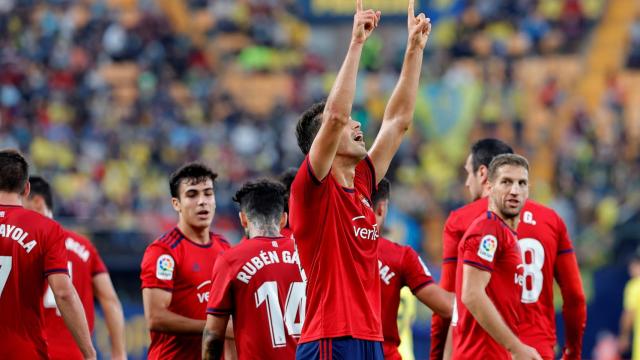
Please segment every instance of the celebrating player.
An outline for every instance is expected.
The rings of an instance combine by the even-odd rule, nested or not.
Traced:
[[[300,334],[305,315],[305,287],[300,275],[293,239],[281,236],[281,230],[286,224],[287,216],[284,210],[286,188],[278,182],[263,179],[246,183],[236,194],[234,199],[240,206],[240,221],[248,237],[235,247],[223,253],[214,266],[203,341],[203,359],[220,359],[228,319],[232,313],[238,359],[294,359],[297,341]]]
[[[177,226],[153,242],[145,252],[141,267],[142,292],[145,317],[151,333],[151,342],[148,359],[201,359],[202,334],[206,318],[206,306],[209,296],[211,272],[215,261],[221,251],[229,248],[229,244],[220,236],[210,232],[210,227],[215,211],[214,183],[217,175],[204,165],[196,163],[190,163],[183,166],[171,175],[169,182],[173,208],[178,213],[179,219]]]
[[[555,328],[555,314],[553,292],[553,277],[559,283],[563,300],[563,315],[566,331],[563,355],[566,359],[581,359],[582,337],[586,321],[586,305],[577,261],[564,222],[553,210],[528,199],[525,203],[517,230],[521,252],[525,266],[525,282],[522,292],[522,301],[526,309],[521,320],[520,338],[526,343],[532,346],[546,359],[553,359],[556,341]],[[448,291],[454,292],[456,279],[457,251],[460,240],[472,221],[486,211],[488,204],[489,185],[487,176],[489,163],[497,155],[514,152],[509,146],[500,140],[492,139],[483,139],[473,145],[465,165],[467,175],[466,184],[471,196],[475,201],[451,213],[446,222],[443,234],[443,262],[441,286]],[[432,337],[431,360],[442,359],[448,323],[434,314],[432,329]]]
[[[73,284],[83,304],[90,332],[94,329],[94,293],[101,305],[104,313],[105,321],[111,337],[111,359],[125,359],[126,355],[124,335],[124,319],[121,305],[106,268],[96,249],[89,240],[65,228],[65,245],[67,252],[69,273]],[[45,292],[44,303],[44,310],[46,332],[49,348],[50,359],[82,359],[82,353],[75,343],[61,316],[50,288]],[[26,208],[37,212],[52,219],[53,205],[53,198],[49,183],[41,177],[33,176],[28,179],[32,189],[25,203]]]
[[[413,293],[420,301],[445,318],[451,318],[453,297],[435,284],[427,267],[417,253],[410,246],[402,246],[380,236],[378,250],[381,285],[382,322],[384,338],[384,359],[402,359],[398,350],[400,343],[397,321],[401,289],[407,285]],[[373,195],[373,206],[378,227],[382,231],[388,209],[389,195],[389,181],[384,177],[378,185],[377,189]]]
[[[422,14],[415,16],[411,0],[408,12],[409,37],[400,79],[387,105],[379,133],[368,154],[360,124],[350,117],[355,88],[358,65],[364,43],[378,25],[380,13],[373,10],[363,10],[362,0],[357,0],[351,42],[346,57],[326,102],[314,105],[303,114],[296,128],[298,144],[306,156],[291,187],[290,222],[296,242],[304,275],[308,276],[306,318],[296,356],[301,359],[315,359],[320,356],[358,358],[382,358],[382,330],[380,318],[380,290],[377,259],[377,240],[379,232],[371,206],[371,194],[379,180],[383,178],[412,120],[424,49],[431,28],[430,21]]]
[[[61,314],[67,326],[80,349],[85,359],[95,359],[96,354],[91,342],[90,334],[82,305],[68,275],[66,250],[64,244],[65,234],[61,226],[52,220],[33,211],[27,210],[22,207],[23,198],[28,197],[30,190],[27,161],[15,150],[1,150],[0,156],[0,359],[48,359],[48,353],[42,308],[45,278],[48,281]]]
[[[458,359],[536,359],[541,359],[536,350],[526,345],[518,339],[518,323],[520,314],[522,287],[524,281],[522,259],[518,245],[515,231],[518,225],[520,212],[528,195],[528,163],[522,156],[511,154],[505,154],[495,157],[488,168],[489,191],[489,210],[474,221],[464,235],[459,245],[456,281],[456,306],[452,320],[453,332],[453,358]]]

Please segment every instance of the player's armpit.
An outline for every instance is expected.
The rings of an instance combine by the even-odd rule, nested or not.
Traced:
[[[47,277],[48,282],[53,293],[58,307],[66,325],[81,351],[85,359],[96,359],[96,353],[93,347],[83,306],[67,274],[52,274]]]
[[[432,283],[431,285],[424,286],[415,293],[415,296],[424,304],[444,318],[450,318],[452,314],[452,308],[454,296],[450,293],[445,291],[438,286]]]
[[[98,300],[103,310],[105,320],[109,333],[111,341],[111,355],[112,359],[126,359],[125,334],[124,318],[122,306],[115,291],[110,276],[106,271],[93,276],[92,282],[95,296]]]
[[[565,325],[566,348],[564,352],[567,359],[579,359],[581,356],[582,340],[584,331],[586,324],[586,302],[576,257],[574,252],[569,252],[561,255],[557,258],[554,271],[556,280],[561,290],[563,301],[563,317]]]
[[[182,333],[201,334],[204,328],[205,321],[185,317],[168,310],[172,297],[172,293],[162,289],[154,288],[145,288],[142,290],[145,319],[150,330],[154,331],[178,333]]]
[[[224,346],[226,335],[227,324],[229,319],[229,315],[218,316],[209,314],[207,317],[206,323],[204,328],[202,344],[202,358],[208,360],[217,360],[221,359],[224,351]]]

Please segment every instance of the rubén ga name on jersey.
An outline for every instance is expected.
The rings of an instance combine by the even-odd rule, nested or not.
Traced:
[[[238,273],[236,278],[243,283],[248,284],[252,277],[260,270],[266,266],[278,263],[297,264],[299,261],[297,253],[284,250],[279,256],[278,251],[260,251],[259,255],[253,257],[248,261],[245,264]]]
[[[9,238],[17,242],[25,249],[27,253],[30,253],[37,244],[37,241],[33,240],[25,243],[25,241],[29,236],[28,232],[25,231],[21,228],[13,225],[7,224],[0,224],[0,236],[5,238]]]

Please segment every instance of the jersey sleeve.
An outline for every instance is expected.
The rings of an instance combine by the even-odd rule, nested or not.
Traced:
[[[211,288],[209,294],[209,299],[206,310],[207,314],[223,316],[233,314],[234,307],[232,289],[232,282],[233,280],[232,271],[227,261],[224,256],[220,256],[216,261],[213,268],[212,273]]]
[[[407,246],[408,247],[404,247],[404,252],[402,260],[402,273],[404,282],[414,294],[423,287],[433,283],[434,281],[429,270],[423,261],[416,252],[415,250]]]
[[[562,311],[565,328],[565,346],[572,350],[569,359],[581,359],[582,340],[585,328],[587,315],[586,302],[575,252],[566,252],[567,256],[558,256],[555,263],[554,274],[561,291],[563,302]]]
[[[567,229],[566,225],[562,219],[556,214],[555,214],[557,222],[556,228],[558,241],[558,255],[570,254],[574,252],[573,247]]]
[[[368,155],[366,158],[360,161],[356,167],[354,182],[355,187],[370,199],[372,194],[377,188],[375,173],[375,169],[371,160]]]
[[[477,268],[481,270],[492,272],[494,267],[496,255],[500,250],[501,246],[500,241],[501,232],[499,226],[496,221],[485,221],[480,223],[478,229],[466,239],[462,247],[459,260],[466,264]]]
[[[169,291],[173,291],[176,265],[176,260],[174,254],[168,249],[153,243],[146,249],[141,266],[141,276],[142,288],[157,288]]]
[[[56,223],[53,223],[52,227],[47,235],[46,248],[44,249],[45,253],[44,260],[44,272],[45,276],[56,273],[64,273],[68,274],[68,263],[67,253],[65,245],[66,235],[64,231],[60,225]]]
[[[92,261],[91,262],[91,276],[95,276],[102,273],[108,272],[107,268],[99,254],[96,248],[92,245],[90,247],[91,257]]]
[[[443,248],[442,265],[441,286],[446,290],[450,292],[455,292],[455,281],[458,252],[458,245],[461,238],[461,234],[456,228],[456,215],[453,211],[446,220],[443,232],[442,243]]]

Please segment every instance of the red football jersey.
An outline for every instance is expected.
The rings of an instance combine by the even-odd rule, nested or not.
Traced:
[[[409,246],[402,246],[384,238],[380,238],[378,248],[378,262],[380,270],[382,321],[384,340],[384,351],[385,359],[401,358],[397,348],[400,343],[397,324],[398,310],[400,302],[400,291],[404,286],[408,286],[414,294],[422,288],[434,282],[427,267],[417,253]]]
[[[317,180],[307,156],[300,167],[292,184],[290,202],[290,220],[303,272],[303,277],[307,282],[307,302],[306,317],[300,341],[304,343],[320,339],[348,336],[362,340],[383,341],[380,313],[380,282],[378,274],[377,252],[379,231],[371,205],[370,196],[375,187],[375,174],[373,165],[368,157],[358,164],[355,171],[354,188],[343,188],[330,173],[325,179]]]
[[[94,322],[94,306],[93,277],[101,273],[107,272],[107,269],[92,243],[87,239],[69,230],[65,230],[66,234],[65,245],[67,251],[69,275],[83,305],[90,331],[93,332]],[[44,305],[45,327],[49,348],[49,355],[52,360],[58,359],[62,360],[69,359],[83,359],[82,354],[65,324],[56,305],[52,290],[48,286],[44,298]]]
[[[486,332],[464,305],[461,300],[463,265],[469,265],[481,270],[491,272],[491,278],[486,288],[486,292],[508,327],[517,335],[521,309],[520,301],[522,290],[522,258],[515,233],[493,212],[488,211],[473,222],[461,241],[459,247],[456,280],[456,302],[451,322],[453,327],[453,357],[457,359],[511,359],[509,352]]]
[[[54,273],[67,273],[67,257],[64,245],[65,234],[61,226],[52,220],[37,213],[18,206],[0,205],[0,320],[0,359],[48,359],[42,300],[45,288],[44,283],[48,275]]]
[[[182,234],[183,233],[176,227],[149,245],[144,255],[141,266],[141,274],[142,288],[157,288],[172,292],[172,298],[168,310],[175,313],[193,319],[206,320],[206,305],[209,299],[210,278],[214,263],[220,252],[230,247],[227,241],[218,235],[211,233],[211,243],[204,245],[192,241]],[[176,334],[165,332],[151,331],[151,342],[148,355],[148,359],[200,359],[202,335],[192,335]]]
[[[238,359],[294,359],[297,345],[305,315],[305,287],[299,271],[298,258],[292,239],[283,237],[274,238],[266,237],[257,237],[243,240],[236,246],[220,255],[214,266],[211,283],[210,297],[207,307],[207,313],[214,315],[232,315]]]
[[[519,329],[521,340],[527,344],[533,346],[544,359],[552,359],[554,355],[554,347],[556,343],[555,315],[553,285],[554,273],[557,256],[573,254],[573,248],[563,221],[553,210],[532,201],[528,201],[522,211],[518,229],[519,245],[522,252],[525,279],[521,295],[524,310]]]

